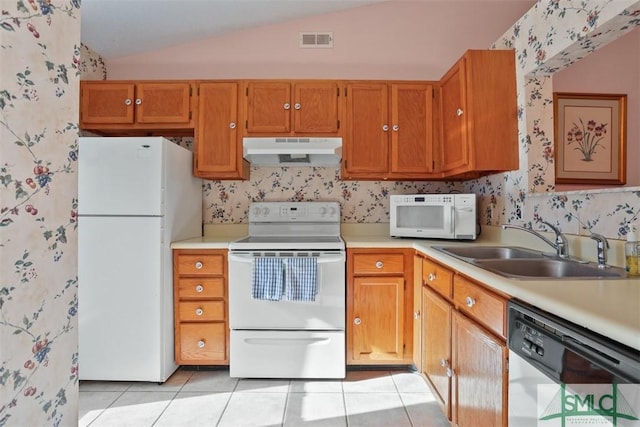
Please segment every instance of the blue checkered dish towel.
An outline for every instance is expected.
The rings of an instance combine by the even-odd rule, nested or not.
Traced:
[[[317,258],[310,258],[301,257],[297,258],[286,258],[285,263],[285,299],[291,301],[314,302],[318,291],[317,275]]]
[[[254,259],[252,279],[252,299],[276,301],[281,300],[284,293],[284,278],[282,258],[274,257],[259,257]]]

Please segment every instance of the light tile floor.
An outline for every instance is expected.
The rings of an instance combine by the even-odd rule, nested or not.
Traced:
[[[344,380],[288,380],[238,379],[230,378],[228,370],[195,370],[182,367],[162,385],[150,383],[82,381],[80,385],[79,425],[95,427],[111,426],[154,427],[204,426],[233,427],[249,426],[254,427],[297,426],[394,427],[448,427],[449,424],[421,375],[405,371],[372,371],[350,370]]]

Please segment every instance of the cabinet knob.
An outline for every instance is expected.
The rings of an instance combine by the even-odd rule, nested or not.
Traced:
[[[136,106],[137,105],[141,105],[142,104],[142,100],[139,98],[138,97],[135,101]]]
[[[202,316],[203,314],[203,310],[200,308],[199,308],[195,310],[195,314],[198,316]]]
[[[203,292],[204,288],[202,285],[197,285],[195,289],[196,291],[196,292],[200,293]]]
[[[413,316],[415,320],[416,320],[420,318],[420,312],[414,312]]]
[[[386,132],[387,131],[389,130],[389,126],[385,124],[385,125],[382,126],[382,130]]]
[[[200,348],[204,348],[205,344],[205,340],[203,339],[198,341],[197,346]]]
[[[447,377],[452,378],[453,376],[453,371],[452,369],[448,367],[446,370],[446,373]]]
[[[194,267],[199,270],[203,268],[203,263],[201,261],[197,261],[196,263],[195,261]]]
[[[384,265],[382,261],[377,261],[375,265],[375,267],[379,269],[383,268]]]
[[[465,301],[467,306],[469,307],[473,307],[476,303],[475,299],[469,296],[467,296]]]
[[[290,109],[290,105],[289,103],[285,103],[283,106],[284,110],[288,110]]]
[[[229,127],[231,129],[235,129],[236,127],[236,123],[232,122],[230,122]]]
[[[125,105],[129,106],[132,105],[132,100],[130,98],[126,98],[128,99],[124,99],[126,100],[124,101]]]
[[[441,358],[440,363],[441,367],[447,367],[449,364],[447,359],[443,358]]]
[[[395,126],[394,124],[392,128],[393,130],[393,131],[397,132],[399,129],[399,125],[395,124]]]
[[[434,273],[429,273],[428,278],[429,281],[431,282],[435,281],[436,277],[436,274]]]
[[[301,108],[301,104],[297,103],[294,104],[294,109],[296,110],[300,110]]]
[[[357,316],[354,320],[354,324],[356,325],[360,325],[362,322],[360,318],[358,317]]]
[[[456,111],[456,115],[459,117],[463,115],[463,110],[459,108]]]

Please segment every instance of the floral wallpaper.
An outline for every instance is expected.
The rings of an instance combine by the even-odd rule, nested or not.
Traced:
[[[77,424],[78,397],[77,310],[76,164],[77,158],[78,78],[104,79],[107,73],[99,56],[80,44],[80,0],[14,0],[0,3],[0,252],[0,426],[68,426]],[[332,199],[342,202],[345,222],[388,222],[387,194],[438,191],[474,191],[480,196],[483,224],[534,220],[541,217],[558,223],[565,232],[580,234],[592,230],[613,238],[625,235],[629,223],[637,221],[640,208],[640,188],[553,194],[553,168],[550,73],[561,68],[610,39],[639,25],[640,1],[634,0],[583,1],[561,0],[541,0],[495,43],[495,48],[515,47],[518,61],[520,150],[521,170],[512,173],[495,175],[462,184],[415,182],[372,182],[340,181],[337,168],[252,168],[249,181],[206,181],[204,191],[205,222],[213,223],[246,222],[246,210],[251,200],[273,200]]]
[[[78,85],[80,69],[80,0],[2,1],[0,20],[0,146],[2,154],[0,168],[0,426],[76,425],[78,406],[77,300],[76,296],[77,276],[76,222],[77,192],[76,172],[77,152]]]

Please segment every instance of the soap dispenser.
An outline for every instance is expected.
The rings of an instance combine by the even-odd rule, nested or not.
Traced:
[[[640,266],[640,241],[638,241],[638,233],[635,226],[631,226],[627,234],[627,241],[625,245],[625,262],[626,270],[628,274],[633,276],[640,275],[639,264]]]

